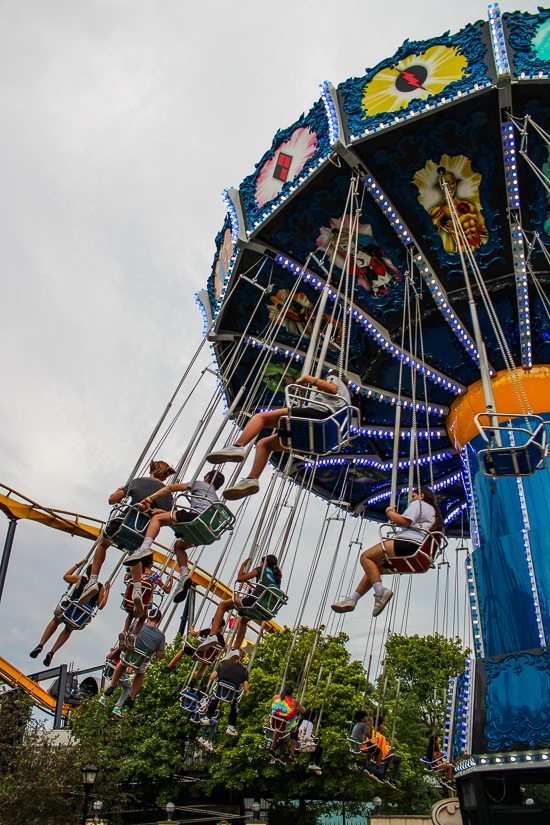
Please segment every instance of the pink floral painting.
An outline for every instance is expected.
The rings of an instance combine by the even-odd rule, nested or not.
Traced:
[[[283,143],[277,148],[274,157],[265,162],[257,178],[255,197],[256,203],[260,207],[277,196],[281,191],[285,183],[296,177],[302,170],[307,160],[315,153],[317,146],[317,136],[307,128],[301,127],[294,131],[290,139]]]

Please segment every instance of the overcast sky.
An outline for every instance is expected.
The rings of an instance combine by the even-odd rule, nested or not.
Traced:
[[[206,284],[214,253],[214,238],[224,219],[221,190],[240,184],[269,146],[276,129],[290,125],[318,98],[318,84],[325,79],[337,84],[394,53],[405,39],[425,39],[487,16],[485,3],[381,3],[284,0],[274,5],[258,0],[187,2],[180,0],[4,0],[0,5],[0,97],[2,120],[0,243],[3,275],[1,314],[3,391],[1,395],[0,481],[44,505],[104,518],[108,514],[107,496],[125,480],[201,337],[204,324],[193,295]],[[28,673],[38,666],[28,657],[63,590],[62,575],[87,552],[89,543],[28,522],[19,523],[0,614],[3,629],[2,655]],[[87,631],[74,637],[53,662],[73,661],[81,668],[100,662],[123,621],[116,585],[112,603]],[[434,576],[415,580],[409,630],[432,631]],[[321,504],[314,502],[297,564],[302,565],[284,621],[291,621],[316,538]],[[176,461],[213,389],[212,383],[196,395],[164,458]],[[354,655],[363,656],[371,602],[346,622]],[[114,567],[118,551],[112,549],[106,569]],[[376,540],[376,529],[368,527],[366,543]],[[214,566],[216,554],[212,549],[204,566]],[[536,11],[535,2],[524,4],[523,10]]]

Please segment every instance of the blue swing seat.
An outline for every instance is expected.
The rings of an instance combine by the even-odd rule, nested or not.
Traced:
[[[214,693],[215,698],[222,702],[231,704],[238,696],[239,692],[239,688],[233,683],[222,679],[217,681]]]
[[[91,620],[94,614],[94,608],[87,604],[81,605],[76,601],[72,601],[65,609],[61,617],[61,621],[70,628],[77,630],[83,629]]]
[[[282,445],[295,453],[323,456],[339,450],[359,433],[360,421],[359,409],[347,405],[344,398],[320,392],[314,389],[306,389],[298,385],[290,385],[285,388],[286,405],[290,415],[281,417],[279,421],[278,435]],[[308,402],[315,404],[316,412],[323,407],[326,411],[326,417],[321,419],[293,416],[293,412],[296,408],[307,409]],[[330,400],[339,399],[343,405],[335,413],[328,404],[323,404],[323,397]]]
[[[190,688],[184,688],[180,694],[180,706],[182,709],[191,713],[195,713],[199,710],[200,700],[198,695],[193,692]]]
[[[118,504],[111,511],[106,527],[115,519],[122,519],[122,522],[116,531],[111,535],[107,536],[113,545],[124,551],[132,552],[140,547],[145,537],[146,531],[151,518],[150,514],[142,511],[133,506]]]
[[[532,415],[521,416],[526,422],[526,427],[508,426],[500,421],[506,422],[518,417],[517,415],[485,412],[476,415],[475,422],[487,446],[484,450],[479,451],[478,458],[482,475],[491,478],[521,477],[533,475],[537,470],[545,468],[548,449],[545,421],[540,416]]]
[[[114,672],[116,668],[116,664],[111,660],[107,659],[104,666],[103,671],[103,676],[105,680],[111,682]]]

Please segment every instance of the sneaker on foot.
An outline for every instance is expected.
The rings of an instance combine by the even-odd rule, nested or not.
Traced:
[[[197,743],[201,745],[204,745],[205,741],[206,741],[203,736],[201,736],[197,738]]]
[[[234,658],[238,658],[240,654],[239,650],[231,649],[233,650],[228,651],[222,658],[220,662],[220,664],[223,662],[227,662]]]
[[[352,612],[355,608],[357,603],[355,599],[347,598],[331,605],[332,610],[337,613],[341,613]]]
[[[129,633],[126,638],[126,649],[131,652],[135,651],[135,643],[136,639],[134,634],[130,633]]]
[[[134,587],[133,602],[134,605],[133,610],[133,616],[136,618],[141,618],[144,616],[145,610],[142,599],[142,595],[140,591],[136,591]]]
[[[316,772],[320,776],[322,772],[321,769],[318,765],[311,763],[310,763],[307,769]]]
[[[83,605],[88,603],[93,597],[99,593],[99,585],[97,581],[92,582],[88,582],[81,594],[78,600],[78,604]]]
[[[184,601],[192,584],[192,580],[189,574],[181,577],[176,588],[173,601],[176,605]]]
[[[239,463],[245,460],[245,452],[244,447],[234,445],[222,448],[218,450],[215,450],[208,455],[206,460],[210,463],[218,464],[216,463],[235,462]]]
[[[109,687],[105,689],[103,696],[106,697],[110,697],[113,695],[115,688],[114,686],[110,685]]]
[[[197,651],[204,650],[210,647],[218,642],[217,636],[208,636],[205,640],[198,645],[196,649]]]
[[[125,631],[118,634],[119,649],[123,651],[127,649],[126,647],[127,639]]]
[[[211,740],[206,740],[205,745],[206,749],[210,751],[211,752],[213,752],[214,748],[213,744]]]
[[[32,652],[28,655],[32,658],[37,658],[40,653],[41,653],[43,649],[43,645],[39,644],[31,651]]]
[[[119,717],[122,717],[123,715],[122,709],[121,707],[115,706],[112,712]]]
[[[125,700],[125,701],[123,706],[126,707],[131,710],[134,706],[135,702],[135,698],[133,698],[129,694]]]
[[[126,567],[129,563],[133,563],[152,556],[153,552],[152,547],[141,547],[128,554],[126,558],[123,563]]]
[[[387,604],[391,599],[393,595],[393,591],[392,591],[387,588],[383,588],[382,594],[375,595],[375,606],[373,610],[372,615],[376,617],[381,613]]]
[[[47,667],[49,667],[52,661],[54,655],[53,651],[49,651],[46,655],[43,661],[43,665]]]
[[[229,725],[226,730],[226,734],[232,736],[238,736],[238,733],[234,726],[230,725]]]
[[[260,488],[258,480],[254,478],[244,478],[232,487],[229,487],[224,490],[224,495],[227,500],[237,500],[258,493]]]
[[[398,783],[394,780],[389,779],[387,782],[388,785],[395,790],[400,790]]]
[[[170,666],[166,666],[162,668],[161,668],[160,672],[163,673],[168,673],[168,674],[172,673],[172,669]]]

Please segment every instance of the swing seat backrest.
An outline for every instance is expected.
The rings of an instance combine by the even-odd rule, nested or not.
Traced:
[[[232,529],[236,518],[223,502],[212,502],[208,508],[201,513],[192,521],[173,524],[174,532],[179,536],[195,546],[211,544],[220,538],[224,532]],[[173,508],[172,513],[173,520],[177,511]]]
[[[182,690],[180,694],[180,707],[184,710],[193,713],[198,712],[200,704],[200,700],[198,696],[191,690],[187,688]]]
[[[532,476],[536,471],[545,467],[548,453],[548,446],[545,421],[538,415],[523,416],[526,423],[525,427],[500,425],[500,419],[507,421],[518,417],[511,414],[499,414],[481,413],[475,416],[475,422],[488,447],[478,452],[478,459],[482,475],[492,478]],[[497,445],[496,437],[499,432],[502,446]],[[495,418],[499,423],[497,427]]]
[[[420,760],[422,764],[426,771],[430,772],[438,770],[439,766],[445,762],[444,758],[442,757],[432,761],[431,762],[425,754]]]
[[[134,605],[133,600],[133,582],[129,581],[126,591],[123,595],[123,600],[121,605],[121,609],[133,614]],[[145,607],[150,604],[154,587],[151,582],[142,581],[142,600]]]
[[[222,648],[219,644],[214,644],[209,647],[201,649],[196,651],[193,656],[193,660],[201,662],[210,665],[215,661]]]
[[[132,651],[127,650],[122,652],[121,661],[124,665],[131,667],[137,671],[146,664],[149,664],[150,660],[149,654],[145,651],[136,648]]]
[[[225,702],[231,704],[237,696],[238,690],[237,686],[235,684],[225,680],[218,680],[214,693],[215,698],[222,702]]]
[[[103,676],[106,681],[111,681],[116,667],[116,664],[110,660],[106,660],[103,671]]]
[[[108,523],[113,519],[122,519],[122,523],[114,533],[109,538],[112,544],[122,550],[129,551],[133,551],[140,547],[143,541],[151,516],[133,506],[125,507],[118,505],[113,508],[110,515]]]
[[[237,610],[238,615],[261,622],[262,621],[268,621],[274,618],[283,605],[288,602],[288,597],[284,592],[274,585],[265,585],[257,584],[254,589],[258,589],[263,588],[263,592],[257,596],[253,605],[249,606],[240,606]],[[234,595],[240,595],[240,591],[236,591]]]
[[[288,725],[287,721],[283,719],[276,716],[271,716],[269,721],[270,721],[271,730],[275,732],[282,733],[286,731]]]
[[[69,604],[65,609],[61,617],[62,622],[66,625],[76,630],[83,629],[91,620],[93,615],[94,609],[88,605],[80,605],[75,601]]]
[[[363,755],[362,743],[348,736],[348,743],[350,752],[356,755]]]
[[[296,417],[291,415],[280,418],[278,435],[282,445],[296,453],[300,453],[309,455],[313,454],[323,456],[339,450],[350,438],[351,419],[355,408],[345,406],[336,412],[329,414],[323,419]]]
[[[423,531],[426,537],[413,555],[405,557],[385,557],[382,562],[382,566],[389,571],[401,574],[424,573],[435,566],[434,561],[442,552],[447,545],[447,541],[443,533],[437,531],[431,532],[427,531]]]

